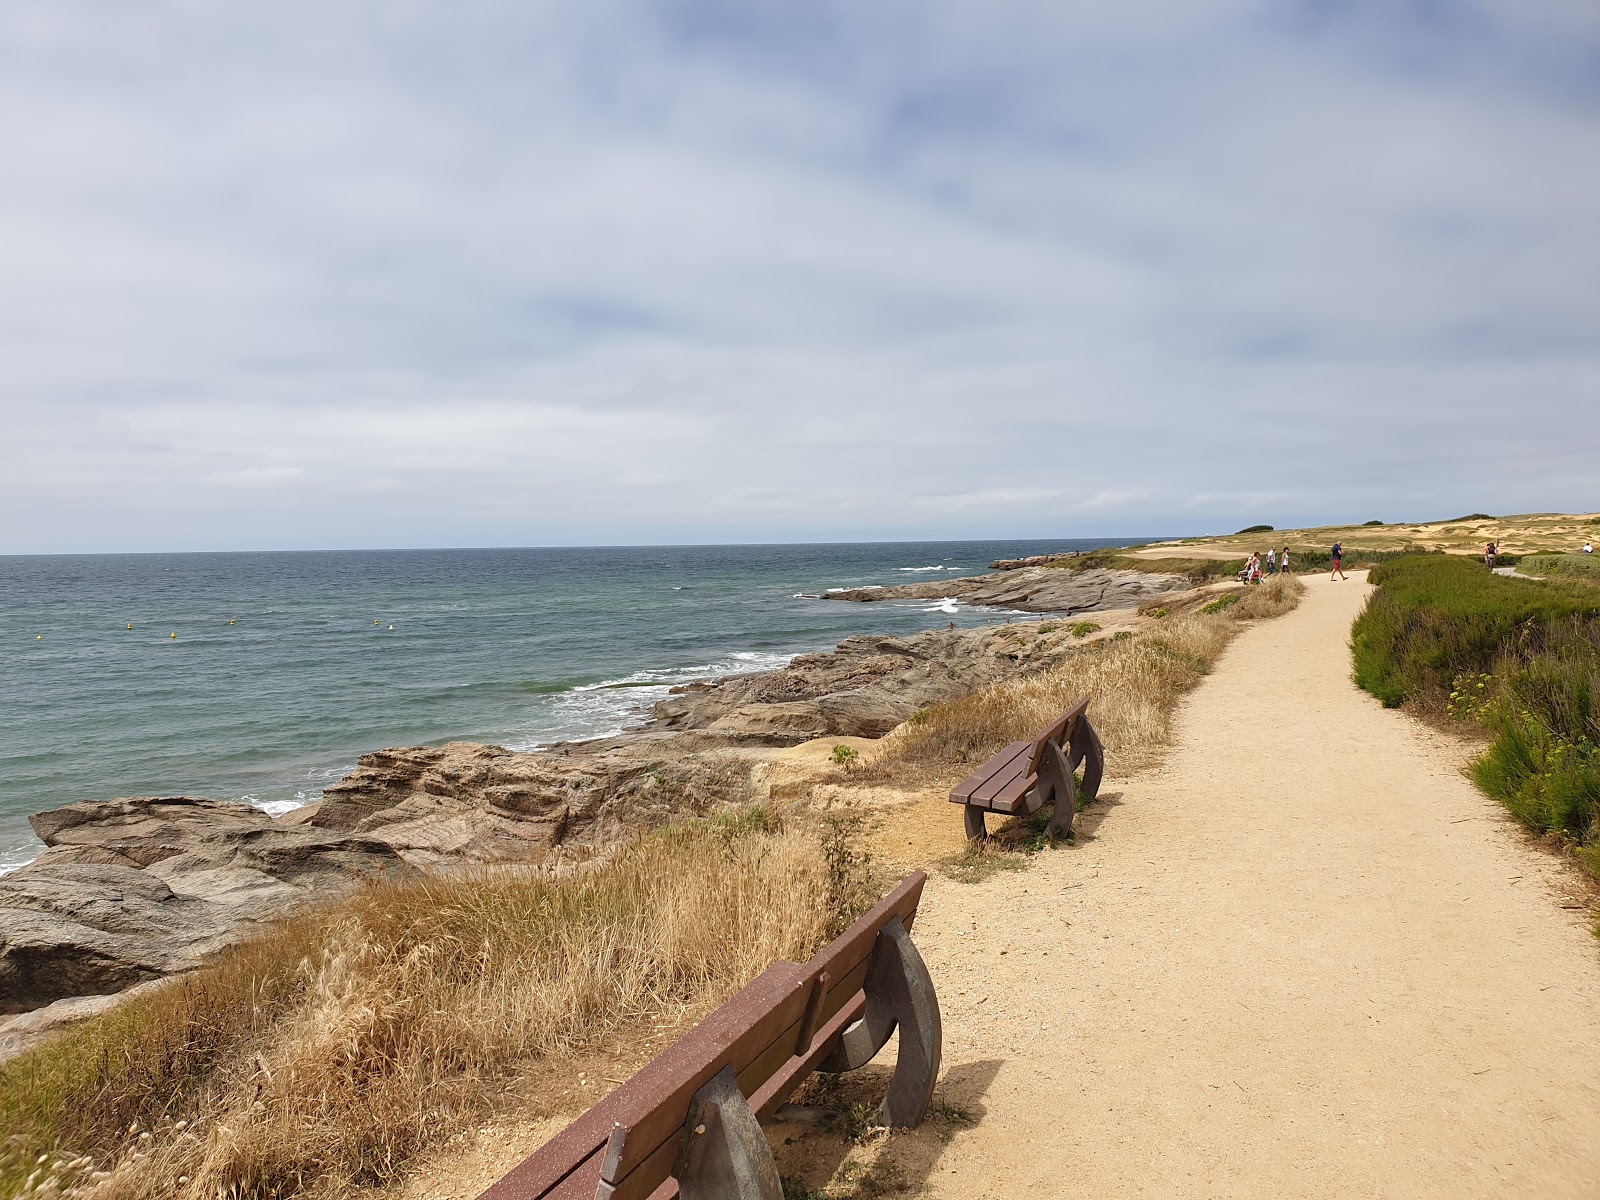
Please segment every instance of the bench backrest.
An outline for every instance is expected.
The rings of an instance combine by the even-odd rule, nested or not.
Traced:
[[[760,1115],[769,1115],[819,1062],[864,1003],[862,988],[870,972],[879,932],[896,917],[911,928],[926,876],[918,871],[903,881],[849,929],[804,965],[779,961],[484,1193],[480,1200],[591,1200],[602,1187],[611,1200],[644,1200],[670,1179],[690,1104],[697,1091],[727,1066],[732,1065],[740,1089]]]
[[[1034,739],[1028,774],[1037,774],[1047,745],[1053,743],[1059,747],[1064,747],[1070,740],[1076,723],[1085,713],[1089,704],[1089,698],[1085,697],[1065,713]]]

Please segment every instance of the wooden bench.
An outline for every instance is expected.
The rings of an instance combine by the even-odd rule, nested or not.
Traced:
[[[942,1042],[940,1015],[931,979],[909,935],[926,876],[919,871],[904,880],[859,921],[805,965],[778,962],[485,1192],[479,1200],[665,1200],[680,1195],[686,1200],[783,1200],[775,1163],[761,1127],[812,1071],[844,1072],[864,1066],[899,1029],[898,1061],[879,1115],[886,1125],[909,1128],[921,1123],[938,1073]]]
[[[1091,801],[1096,795],[1103,775],[1104,749],[1086,714],[1089,700],[1084,698],[1031,741],[1011,742],[958,784],[950,793],[951,802],[964,805],[967,838],[980,841],[987,837],[985,812],[1030,816],[1048,802],[1054,802],[1050,831],[1053,836],[1068,836],[1072,831],[1078,793]],[[1085,766],[1081,787],[1075,785],[1074,773],[1081,762]]]

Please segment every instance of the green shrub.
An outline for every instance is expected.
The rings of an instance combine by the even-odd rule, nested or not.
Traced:
[[[1093,633],[1101,631],[1102,626],[1092,621],[1081,621],[1072,625],[1070,631],[1073,637],[1081,639]]]
[[[1546,582],[1493,575],[1472,558],[1429,555],[1388,563],[1372,573],[1378,589],[1351,631],[1357,683],[1391,707],[1404,703],[1446,720],[1478,722],[1492,736],[1489,746],[1471,767],[1476,783],[1536,832],[1559,835],[1575,847],[1583,864],[1600,878],[1600,594],[1578,583]]]
[[[834,745],[829,759],[836,765],[848,767],[858,759],[859,753],[855,748],[844,744]]]
[[[1492,672],[1508,644],[1529,648],[1549,622],[1565,617],[1600,615],[1600,598],[1536,581],[1493,575],[1475,558],[1444,555],[1415,555],[1385,563],[1370,576],[1379,589],[1351,630],[1356,682],[1391,708],[1410,700],[1435,710],[1442,710],[1456,676],[1464,672]]]
[[[1523,556],[1517,564],[1524,574],[1543,576],[1569,576],[1581,579],[1600,581],[1600,555],[1574,553],[1570,554],[1543,554]],[[1503,555],[1499,561],[1504,562],[1508,561]]]
[[[1274,531],[1274,526],[1267,524],[1258,524],[1240,530],[1235,536]]]
[[[1374,519],[1363,522],[1363,526],[1382,526],[1386,523],[1384,521]]]
[[[1200,611],[1204,614],[1214,614],[1222,612],[1233,605],[1238,603],[1244,594],[1240,592],[1234,592],[1225,595],[1201,607]]]

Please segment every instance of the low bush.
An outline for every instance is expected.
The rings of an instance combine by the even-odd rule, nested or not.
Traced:
[[[1541,554],[1524,556],[1517,564],[1524,574],[1539,576],[1566,576],[1584,580],[1600,581],[1600,555],[1574,553],[1570,554]],[[1510,565],[1506,557],[1502,556],[1499,561]]]
[[[1384,565],[1371,576],[1379,588],[1351,630],[1356,682],[1389,706],[1404,704],[1437,721],[1474,723],[1489,734],[1491,743],[1471,768],[1478,785],[1536,833],[1556,835],[1574,847],[1587,867],[1600,877],[1600,595],[1585,586],[1493,575],[1475,560],[1451,556],[1421,556]]]
[[[1071,636],[1080,639],[1102,630],[1102,626],[1092,621],[1081,621],[1073,624],[1070,629]]]
[[[1274,532],[1274,526],[1267,524],[1258,524],[1239,530],[1235,536],[1268,532]]]

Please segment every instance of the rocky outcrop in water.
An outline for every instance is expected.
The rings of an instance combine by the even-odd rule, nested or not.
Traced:
[[[868,603],[908,599],[953,599],[969,605],[1005,608],[1026,612],[1070,614],[1135,606],[1153,596],[1189,588],[1189,582],[1182,576],[1151,572],[1094,568],[1078,571],[1057,567],[1025,566],[999,573],[924,583],[828,592],[827,599]]]

